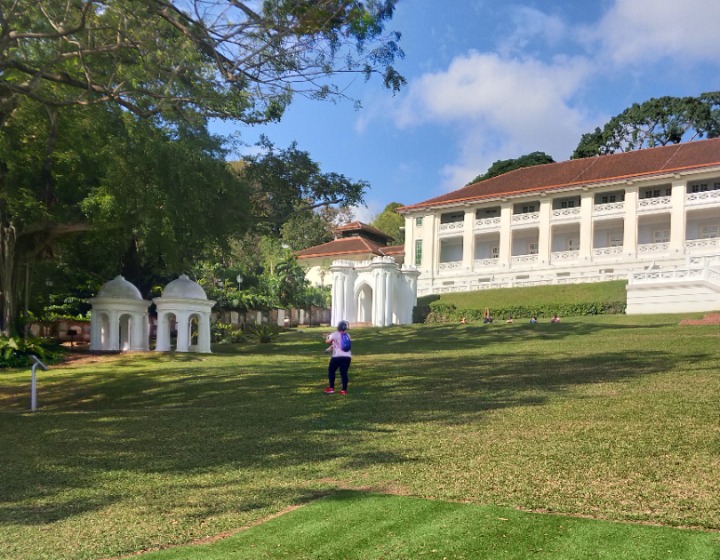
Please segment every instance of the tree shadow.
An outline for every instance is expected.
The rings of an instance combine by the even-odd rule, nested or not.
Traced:
[[[43,385],[42,408],[37,414],[0,414],[3,484],[0,488],[0,525],[32,525],[53,523],[79,513],[96,511],[125,498],[112,488],[104,494],[58,501],[46,509],[26,505],[73,489],[97,486],[106,472],[185,475],[231,469],[238,472],[238,485],[247,472],[304,472],[308,480],[327,476],[327,466],[339,463],[348,469],[362,469],[376,465],[401,465],[416,462],[421,451],[406,443],[387,449],[385,443],[396,431],[393,426],[421,422],[452,425],[507,407],[541,406],[554,396],[585,384],[627,381],[673,368],[680,357],[664,351],[604,352],[543,356],[541,361],[519,352],[510,355],[485,349],[512,343],[522,347],[537,339],[558,342],[574,337],[601,336],[604,329],[648,329],[654,326],[583,324],[569,325],[451,326],[357,330],[353,346],[367,353],[354,359],[350,396],[321,394],[327,360],[317,333],[305,333],[263,347],[243,360],[234,355],[135,355],[54,376]],[[248,492],[236,491],[231,500],[234,508],[263,509],[276,500],[304,500],[315,494],[306,489],[254,490],[248,476]],[[212,508],[202,507],[195,515],[213,515]]]

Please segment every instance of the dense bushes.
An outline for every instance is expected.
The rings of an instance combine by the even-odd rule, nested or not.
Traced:
[[[30,356],[35,355],[43,361],[47,363],[54,363],[60,361],[62,354],[61,349],[53,342],[37,339],[8,338],[0,336],[0,368],[19,367],[31,366],[33,362]]]
[[[596,302],[557,304],[545,304],[533,306],[516,305],[490,309],[491,316],[496,320],[506,320],[511,314],[516,319],[529,318],[533,316],[550,318],[555,314],[562,317],[608,314],[625,314],[626,302],[622,301],[606,301],[604,302]],[[459,322],[463,317],[468,321],[483,321],[483,309],[459,308],[453,304],[448,304],[437,301],[429,304],[430,311],[425,318],[426,323]]]

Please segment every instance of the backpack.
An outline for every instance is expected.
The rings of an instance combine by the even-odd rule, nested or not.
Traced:
[[[349,334],[345,332],[341,332],[340,343],[340,349],[344,352],[349,352],[351,349],[351,340]]]

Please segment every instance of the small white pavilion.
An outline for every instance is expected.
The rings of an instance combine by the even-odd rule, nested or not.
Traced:
[[[394,258],[389,256],[380,256],[364,262],[357,262],[346,260],[335,260],[330,269],[332,276],[332,323],[336,324],[343,319],[353,323],[363,323],[381,327],[397,324],[412,324],[412,311],[417,302],[417,280],[420,273],[415,267],[397,264]]]
[[[184,274],[164,287],[161,297],[152,299],[157,309],[157,328],[156,351],[169,351],[210,353],[210,323],[211,309],[216,302],[208,299],[206,294],[202,287]],[[177,331],[176,347],[172,348],[171,335],[174,325]]]
[[[104,284],[99,291],[96,297],[89,300],[92,305],[90,345],[89,350],[94,351],[145,351],[149,350],[148,308],[151,302],[143,299],[139,290],[122,276],[118,275],[112,280]]]

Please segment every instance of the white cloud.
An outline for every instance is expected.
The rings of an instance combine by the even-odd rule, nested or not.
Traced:
[[[536,150],[545,151],[557,159],[567,159],[581,133],[587,130],[588,120],[581,112],[571,106],[571,100],[591,72],[587,61],[579,58],[559,58],[549,65],[534,59],[524,60],[505,58],[498,55],[471,52],[454,59],[446,71],[423,75],[410,85],[408,94],[395,116],[397,126],[402,128],[432,123],[456,126],[459,135],[458,160],[445,168],[446,188],[457,188],[483,171],[495,160],[516,157]]]
[[[614,6],[609,10],[595,29],[585,29],[586,36],[602,43],[603,53],[615,64],[634,66],[669,58],[682,60],[686,64],[698,61],[720,62],[720,2],[715,0],[617,0]]]
[[[498,46],[498,51],[505,55],[523,51],[536,39],[540,39],[544,44],[554,45],[567,36],[567,30],[564,21],[558,17],[546,14],[534,8],[523,6],[510,6],[511,17],[515,30],[502,40]]]

